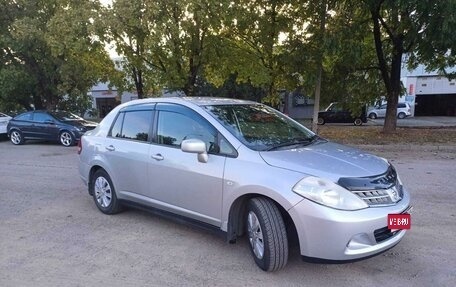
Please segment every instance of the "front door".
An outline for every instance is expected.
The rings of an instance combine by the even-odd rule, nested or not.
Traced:
[[[57,140],[59,136],[59,128],[56,124],[56,120],[48,114],[44,112],[34,112],[33,117],[33,123],[31,129],[34,138],[49,140]]]
[[[149,163],[149,183],[148,196],[160,204],[162,209],[217,226],[221,225],[222,187],[223,173],[226,156],[220,154],[217,142],[218,136],[217,130],[198,114],[187,107],[171,104],[157,104],[157,128],[155,140],[150,149]],[[183,152],[180,148],[181,142],[186,139],[199,139],[205,142],[209,156],[208,162],[204,163],[198,161],[196,154]]]

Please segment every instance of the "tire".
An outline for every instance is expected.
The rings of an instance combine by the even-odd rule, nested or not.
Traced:
[[[354,125],[357,126],[361,126],[363,122],[362,121],[360,118],[356,118],[354,121]]]
[[[396,116],[400,119],[404,119],[406,116],[407,115],[403,112],[401,112]]]
[[[107,214],[113,214],[117,213],[121,211],[121,205],[116,196],[114,186],[109,176],[105,170],[99,169],[94,173],[93,177],[90,182],[90,192],[93,196],[95,203],[97,207],[102,213]]]
[[[12,130],[10,134],[10,138],[11,142],[15,145],[22,145],[24,143],[24,139],[21,131],[17,130]]]
[[[70,132],[66,131],[62,131],[59,135],[59,140],[62,145],[66,147],[67,147],[71,146],[75,144],[75,140],[73,136]]]
[[[281,214],[274,202],[269,199],[262,197],[257,197],[250,200],[247,207],[246,221],[246,225],[250,249],[256,263],[262,270],[270,272],[280,270],[286,265],[288,258],[288,242],[286,228]]]
[[[371,119],[376,119],[377,117],[378,116],[374,113],[370,113],[368,117]]]
[[[325,124],[325,120],[324,119],[319,117],[317,121],[317,124],[320,125],[324,125]]]

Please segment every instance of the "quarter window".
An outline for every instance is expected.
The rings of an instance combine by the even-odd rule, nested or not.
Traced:
[[[111,130],[111,131],[110,135],[113,137],[121,137],[121,132],[124,115],[124,113],[120,113],[117,118],[116,121],[113,126]]]

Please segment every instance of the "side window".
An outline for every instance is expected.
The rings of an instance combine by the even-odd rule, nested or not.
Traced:
[[[183,114],[167,111],[160,111],[158,119],[157,142],[160,144],[176,147],[180,147],[183,140],[188,139],[199,139],[205,142],[208,153],[218,153],[217,136],[216,130],[209,125],[204,123],[203,120],[195,119]]]
[[[386,104],[382,105],[381,104],[380,109],[386,109],[387,104],[386,106]]]
[[[33,116],[33,121],[36,122],[44,123],[46,121],[53,121],[53,118],[49,115],[45,113],[35,112]]]
[[[16,117],[15,116],[15,120],[17,120],[26,121],[31,120],[31,113],[26,113],[21,115],[20,115]]]
[[[110,133],[109,135],[113,137],[121,137],[121,133],[122,125],[124,117],[124,113],[119,113],[118,117],[117,117],[115,122],[111,129]]]
[[[399,103],[398,106],[398,108],[406,108],[406,105],[403,103]]]
[[[132,111],[128,112],[124,112],[119,114],[115,122],[112,127],[110,132],[110,136],[118,138],[134,140],[147,142],[150,138],[150,130],[152,122],[152,111]]]

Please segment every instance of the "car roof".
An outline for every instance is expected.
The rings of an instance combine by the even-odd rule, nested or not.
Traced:
[[[241,105],[258,104],[257,102],[245,100],[225,98],[213,97],[163,97],[161,98],[150,98],[135,100],[125,103],[124,107],[125,106],[144,104],[153,103],[177,103],[175,104],[182,103],[191,103],[198,106],[219,105]]]

